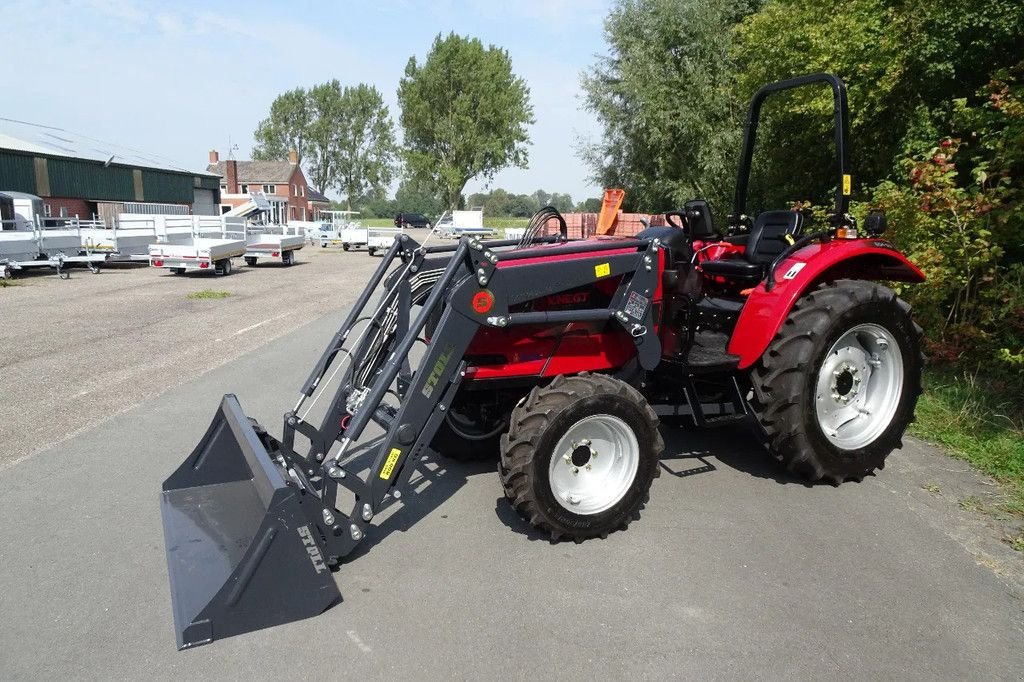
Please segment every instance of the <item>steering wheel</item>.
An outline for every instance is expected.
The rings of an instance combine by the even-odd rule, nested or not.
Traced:
[[[690,235],[688,211],[673,210],[675,211],[668,211],[664,214],[667,223],[673,227],[682,230],[688,238]]]

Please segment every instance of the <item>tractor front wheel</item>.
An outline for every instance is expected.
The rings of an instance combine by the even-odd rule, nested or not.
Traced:
[[[912,420],[921,385],[921,328],[911,319],[910,306],[889,289],[877,283],[857,280],[841,280],[823,285],[799,299],[750,376],[753,387],[752,405],[771,453],[793,473],[812,481],[824,479],[836,485],[848,479],[858,480],[884,465],[885,458],[902,445],[903,432]]]
[[[637,516],[648,499],[651,483],[659,472],[659,458],[664,445],[658,430],[658,418],[646,401],[632,386],[607,376],[585,373],[576,376],[555,378],[548,386],[534,388],[512,412],[510,431],[501,438],[500,476],[505,494],[519,514],[537,528],[550,533],[553,542],[566,537],[578,542],[625,528]]]

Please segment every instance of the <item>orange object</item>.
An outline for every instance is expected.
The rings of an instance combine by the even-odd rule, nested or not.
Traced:
[[[601,211],[598,218],[597,231],[597,235],[607,235],[614,234],[619,211],[624,199],[625,191],[621,189],[605,189]]]

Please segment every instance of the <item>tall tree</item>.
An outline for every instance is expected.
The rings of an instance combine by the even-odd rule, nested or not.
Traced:
[[[583,157],[594,170],[594,180],[605,186],[621,186],[627,189],[627,205],[652,210],[665,209],[696,197],[708,198],[718,214],[727,213],[739,150],[739,135],[743,109],[733,94],[734,64],[729,52],[731,30],[740,19],[755,8],[759,0],[618,0],[604,24],[609,53],[585,74],[583,81],[586,105],[604,126],[603,140],[583,150]]]
[[[445,37],[437,36],[425,61],[421,65],[411,56],[399,85],[398,96],[404,133],[406,167],[411,176],[438,188],[447,208],[457,208],[466,182],[475,178],[492,179],[496,172],[508,166],[527,167],[529,139],[527,126],[534,122],[526,81],[513,73],[511,61],[506,51],[492,45],[485,48],[479,39],[462,37],[452,33]]]
[[[253,158],[265,160],[285,160],[290,149],[296,150],[312,184],[322,191],[336,188],[344,195],[349,206],[364,194],[382,192],[392,181],[396,155],[393,126],[380,93],[376,88],[363,84],[343,88],[336,79],[308,89],[297,88],[280,95],[271,106],[270,116],[259,124],[254,134],[257,143],[253,151]]]
[[[345,87],[341,94],[339,124],[334,133],[337,148],[336,163],[337,186],[347,198],[349,206],[360,196],[367,192],[382,190],[390,184],[393,178],[396,156],[396,149],[392,123],[380,92],[373,86],[361,84],[354,87]]]

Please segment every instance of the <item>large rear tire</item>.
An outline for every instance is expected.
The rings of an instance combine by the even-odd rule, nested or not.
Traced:
[[[610,532],[627,527],[646,503],[652,481],[659,473],[659,457],[664,445],[658,429],[658,418],[644,398],[628,384],[603,375],[585,373],[570,377],[557,376],[548,386],[535,388],[512,412],[510,431],[501,438],[500,476],[506,497],[521,516],[536,527],[549,533],[553,541],[568,537],[578,542],[594,537],[606,537]]]
[[[848,479],[858,480],[884,465],[887,456],[902,445],[902,436],[912,419],[921,387],[921,328],[912,321],[909,305],[887,287],[870,281],[840,280],[824,284],[799,299],[751,374],[753,397],[751,403],[771,453],[791,472],[813,482],[824,479],[836,485]]]

